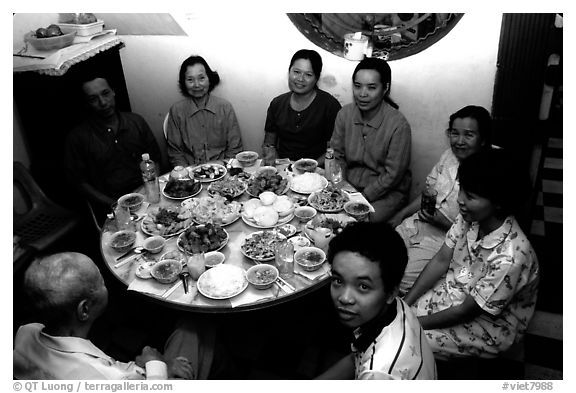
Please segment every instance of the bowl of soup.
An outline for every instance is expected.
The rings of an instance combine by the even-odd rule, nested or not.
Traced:
[[[110,247],[114,249],[115,251],[123,253],[127,251],[134,245],[136,238],[135,232],[130,231],[126,230],[122,230],[117,232],[113,234],[110,240]]]
[[[279,273],[276,267],[268,264],[263,263],[263,264],[256,265],[249,268],[246,274],[246,278],[248,282],[256,288],[261,290],[265,289],[270,288],[278,277]]]
[[[313,207],[307,206],[299,206],[301,207],[297,207],[294,211],[294,214],[301,223],[305,223],[309,221],[316,216],[317,212]]]
[[[350,201],[344,204],[344,209],[347,214],[359,221],[365,220],[368,216],[370,212],[370,206],[365,203],[356,201]]]
[[[172,283],[178,279],[178,275],[182,272],[182,264],[177,260],[170,259],[164,260],[158,262],[151,268],[150,273],[152,277],[161,283],[166,284]]]
[[[144,249],[149,252],[153,254],[159,253],[163,250],[166,240],[161,236],[153,236],[146,239],[143,244]]]
[[[319,269],[322,265],[326,259],[326,255],[324,251],[316,247],[303,247],[295,252],[294,257],[294,261],[303,269],[307,271],[314,271]]]

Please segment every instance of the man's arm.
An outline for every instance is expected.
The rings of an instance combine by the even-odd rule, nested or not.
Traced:
[[[315,378],[321,380],[337,380],[354,379],[355,373],[355,368],[353,354],[351,353],[347,355],[323,373]]]

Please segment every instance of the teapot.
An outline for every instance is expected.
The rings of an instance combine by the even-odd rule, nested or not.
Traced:
[[[321,227],[316,228],[308,228],[311,229],[307,232],[313,241],[315,246],[321,249],[326,250],[330,241],[334,236],[333,230],[329,228]]]

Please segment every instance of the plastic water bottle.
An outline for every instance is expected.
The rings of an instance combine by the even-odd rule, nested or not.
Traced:
[[[150,159],[148,152],[142,155],[142,162],[140,163],[140,167],[145,188],[148,200],[148,202],[153,203],[159,203],[160,199],[160,191],[155,162]]]
[[[325,178],[329,180],[330,182],[332,179],[332,174],[333,168],[332,170],[335,161],[334,156],[334,149],[331,147],[329,142],[328,141],[327,149],[325,155],[324,167],[325,171]]]

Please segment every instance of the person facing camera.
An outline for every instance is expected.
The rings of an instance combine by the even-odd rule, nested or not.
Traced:
[[[460,214],[446,235],[445,242],[437,253],[424,269],[404,299],[413,309],[425,330],[428,341],[437,359],[446,360],[465,357],[494,358],[508,349],[523,336],[535,310],[539,273],[538,261],[533,249],[513,215],[515,210],[521,207],[523,197],[528,194],[528,176],[518,169],[504,150],[493,149],[476,153],[466,158],[460,164],[458,174],[460,185],[458,200]]]
[[[231,104],[226,100],[211,94],[213,90],[220,82],[219,74],[212,70],[204,58],[200,56],[190,56],[181,65],[179,73],[179,84],[180,92],[185,98],[175,104],[170,108],[166,124],[167,150],[171,166],[187,166],[232,158],[243,149],[239,124],[234,110]]]
[[[322,164],[325,150],[333,130],[335,117],[341,107],[340,103],[330,94],[318,88],[318,82],[322,69],[322,58],[316,51],[303,49],[296,52],[291,59],[288,71],[288,86],[290,91],[274,98],[268,108],[265,126],[265,136],[263,144],[264,161],[270,163],[277,158],[288,158],[292,160],[303,158],[311,158],[316,159]]]
[[[492,120],[489,111],[482,107],[469,105],[450,115],[446,134],[450,148],[443,152],[439,160],[428,175],[425,184],[436,192],[436,203],[434,213],[430,214],[426,209],[422,209],[421,195],[393,216],[389,222],[398,232],[404,240],[408,251],[408,263],[400,287],[401,294],[405,295],[426,265],[438,251],[444,242],[446,233],[452,225],[459,213],[459,206],[457,201],[459,190],[459,185],[457,177],[458,168],[462,160],[480,151],[491,149]]]
[[[330,292],[333,303],[341,323],[352,330],[353,338],[350,353],[318,377],[318,379],[436,379],[436,367],[434,358],[417,318],[404,301],[397,297],[399,284],[407,261],[406,249],[400,236],[386,223],[359,222],[348,226],[329,243],[328,260],[332,268],[332,278]]]
[[[92,380],[151,379],[179,378],[184,379],[207,379],[214,359],[214,336],[210,329],[199,336],[198,324],[182,321],[166,342],[164,354],[146,345],[134,361],[128,362],[117,361],[104,353],[88,339],[93,324],[105,312],[108,302],[108,292],[102,276],[93,261],[85,255],[72,252],[64,252],[34,260],[24,274],[24,290],[37,312],[38,322],[24,325],[19,328],[14,341],[13,360],[13,376],[18,379]]]
[[[393,102],[389,96],[391,83],[391,69],[385,60],[374,58],[367,58],[359,62],[352,74],[354,103],[346,105],[341,109],[336,118],[334,130],[330,143],[335,152],[335,157],[345,170],[346,180],[362,193],[375,209],[370,215],[370,221],[375,222],[386,221],[406,203],[411,183],[411,173],[409,168],[411,148],[411,128],[404,116],[398,110],[398,105]]]

